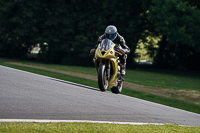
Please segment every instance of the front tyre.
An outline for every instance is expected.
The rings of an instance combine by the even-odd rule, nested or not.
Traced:
[[[115,87],[111,88],[111,91],[116,94],[120,93],[122,90],[123,82],[121,81],[117,83],[119,84]]]
[[[100,65],[98,71],[98,85],[100,90],[102,91],[106,91],[106,90],[108,87],[107,73],[105,67],[106,69],[105,65]]]

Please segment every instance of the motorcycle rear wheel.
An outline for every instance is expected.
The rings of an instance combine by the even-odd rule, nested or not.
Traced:
[[[105,67],[106,69],[105,65],[100,65],[98,71],[98,85],[100,90],[102,91],[106,91],[106,90],[108,87],[107,73]]]
[[[119,93],[122,91],[123,82],[118,82],[118,85],[115,87],[111,88],[112,93],[118,94]]]

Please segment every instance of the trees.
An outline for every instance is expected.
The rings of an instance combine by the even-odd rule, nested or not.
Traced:
[[[155,61],[157,65],[166,66],[177,66],[188,67],[192,66],[194,67],[198,64],[195,64],[195,60],[199,54],[200,52],[200,47],[199,43],[200,39],[200,33],[199,35],[200,25],[199,27],[200,21],[200,10],[196,7],[191,5],[190,1],[170,0],[159,1],[157,0],[153,0],[148,15],[149,21],[152,21],[154,25],[154,33],[158,34],[158,35],[162,36],[162,40],[159,43],[159,47],[157,51],[158,52],[155,58]],[[198,66],[199,68],[199,63]]]
[[[106,26],[112,24],[117,26],[118,30],[125,38],[132,51],[135,49],[137,42],[140,38],[140,32],[142,32],[142,26],[138,20],[141,19],[141,14],[143,11],[141,7],[141,1],[135,0],[123,2],[119,1],[88,0],[86,3],[79,0],[68,1],[64,0],[51,1],[45,0],[31,0],[27,1],[23,0],[0,0],[1,4],[0,15],[1,19],[0,24],[0,32],[1,36],[0,41],[0,57],[9,57],[26,58],[28,49],[33,45],[40,43],[42,49],[39,54],[38,59],[42,61],[53,63],[58,63],[80,65],[91,64],[91,58],[88,59],[90,49],[94,47],[99,36],[104,33]],[[133,62],[133,52],[130,57],[130,62]],[[43,44],[48,44],[48,48]]]
[[[27,1],[23,0],[0,0],[0,57],[5,57],[26,58],[28,49],[39,43],[42,49],[37,57],[41,61],[52,63],[59,63],[71,65],[82,65],[91,64],[91,58],[88,58],[90,49],[94,47],[99,36],[104,33],[105,27],[111,24],[116,26],[119,32],[125,39],[132,52],[129,55],[128,64],[133,64],[134,52],[139,41],[148,43],[147,47],[151,56],[156,55],[154,59],[156,64],[162,66],[181,66],[185,67],[199,65],[194,63],[194,60],[198,58],[200,54],[199,36],[200,10],[199,12],[200,3],[196,0],[165,0],[161,1],[157,0],[127,0],[122,2],[119,0],[112,1],[96,0],[90,0],[83,2],[80,0],[59,0],[55,1],[41,0],[31,0]],[[158,42],[159,47],[154,47],[155,43],[148,38],[157,37],[162,41]]]

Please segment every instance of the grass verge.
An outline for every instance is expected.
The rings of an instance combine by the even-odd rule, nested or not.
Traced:
[[[96,132],[108,133],[112,132],[117,133],[138,133],[138,132],[142,133],[161,132],[180,133],[195,133],[200,132],[200,127],[191,127],[175,125],[129,125],[109,124],[89,123],[26,123],[18,122],[10,123],[0,122],[0,132],[19,133],[27,133],[32,132],[30,133],[41,132],[49,132],[47,133],[61,132],[74,133],[87,132],[91,133],[93,132],[98,133]]]
[[[169,106],[185,110],[192,112],[199,113],[200,115],[200,105],[195,104],[179,100],[176,99],[159,96],[148,93],[145,93],[140,91],[132,90],[127,88],[123,88],[123,91],[120,93],[122,94],[146,100],[158,103]],[[98,88],[98,84],[97,81],[93,81],[82,78],[71,76],[64,74],[60,74],[60,73],[43,70],[32,68],[16,65],[11,64],[7,63],[0,62],[0,65],[2,65],[14,68],[39,74],[55,78],[68,81],[93,87]]]

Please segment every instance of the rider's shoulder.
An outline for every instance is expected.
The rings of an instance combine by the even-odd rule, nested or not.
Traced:
[[[100,36],[99,35],[99,40],[101,40],[105,39],[105,35],[104,34]]]
[[[124,36],[121,36],[118,32],[117,34],[117,38],[121,41],[119,42],[125,41],[123,37]]]

